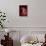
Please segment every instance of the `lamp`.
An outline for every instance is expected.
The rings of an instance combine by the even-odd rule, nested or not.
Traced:
[[[5,33],[6,31],[8,38],[9,36],[9,29],[5,29]]]
[[[9,33],[9,29],[5,29],[5,32],[8,33]]]

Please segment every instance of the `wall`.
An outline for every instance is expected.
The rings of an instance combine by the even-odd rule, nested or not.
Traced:
[[[0,8],[1,10],[6,12],[7,18],[9,22],[7,22],[6,26],[9,27],[46,27],[46,4],[45,6],[46,2],[45,0],[44,1],[42,0],[0,0]],[[19,5],[23,5],[24,4],[28,5],[28,16],[26,17],[20,17],[19,14]]]

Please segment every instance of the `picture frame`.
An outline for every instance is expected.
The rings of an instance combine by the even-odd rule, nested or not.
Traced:
[[[19,5],[19,16],[28,16],[28,10],[27,5]]]

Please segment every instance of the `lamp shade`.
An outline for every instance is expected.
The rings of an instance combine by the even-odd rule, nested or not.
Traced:
[[[8,33],[10,32],[9,29],[5,29],[5,32]]]

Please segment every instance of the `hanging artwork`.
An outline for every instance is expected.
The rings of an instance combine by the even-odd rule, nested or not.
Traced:
[[[27,5],[20,5],[19,8],[19,16],[27,16]]]

